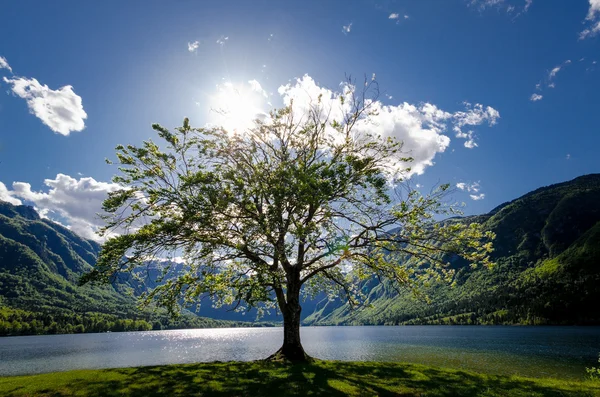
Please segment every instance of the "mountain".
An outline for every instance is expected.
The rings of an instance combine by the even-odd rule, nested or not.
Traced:
[[[92,269],[101,246],[93,241],[84,239],[57,223],[41,218],[31,206],[17,206],[0,201],[0,335],[16,334],[138,330],[143,329],[180,328],[233,325],[238,324],[201,318],[189,313],[177,320],[170,319],[164,311],[142,311],[137,308],[135,300],[130,293],[132,286],[126,282],[105,286],[78,286],[78,280],[82,274]]]
[[[305,324],[321,325],[344,324],[600,324],[600,253],[600,173],[578,177],[571,181],[540,188],[517,199],[499,206],[487,214],[462,218],[466,222],[482,222],[486,228],[497,234],[493,256],[496,265],[491,269],[472,269],[464,264],[458,265],[456,277],[457,285],[453,288],[443,284],[434,285],[425,290],[433,302],[429,305],[416,299],[408,292],[399,294],[387,284],[373,280],[362,286],[369,296],[363,308],[353,311],[344,302],[322,300],[304,320]]]
[[[322,325],[343,324],[600,324],[600,235],[600,174],[581,176],[571,181],[538,189],[510,202],[502,204],[487,214],[461,218],[465,222],[480,222],[497,234],[493,256],[496,266],[491,269],[472,269],[461,261],[454,262],[457,283],[454,288],[441,284],[431,286],[425,290],[433,302],[429,305],[416,299],[408,292],[399,293],[387,283],[369,280],[361,286],[368,296],[365,307],[353,311],[342,301],[330,301],[323,296],[303,303],[304,324]],[[80,286],[76,283],[81,275],[92,268],[100,249],[96,242],[84,239],[59,224],[40,217],[32,207],[16,206],[0,201],[0,335],[73,332],[120,331],[124,330],[249,325],[221,320],[255,321],[255,311],[245,314],[213,308],[208,302],[202,304],[198,314],[218,319],[213,320],[186,313],[178,320],[169,319],[165,311],[142,311],[137,308],[134,296],[148,287],[139,284],[125,273],[110,286]],[[262,320],[272,321],[280,319],[275,313]]]

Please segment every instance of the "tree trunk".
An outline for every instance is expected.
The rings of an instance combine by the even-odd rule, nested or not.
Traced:
[[[309,361],[310,357],[305,353],[301,343],[300,333],[301,313],[301,308],[299,300],[300,290],[300,282],[298,273],[298,277],[293,277],[288,281],[288,285],[285,304],[280,308],[284,319],[283,323],[284,327],[284,339],[282,347],[267,359],[271,360],[283,360],[295,362],[304,361]]]

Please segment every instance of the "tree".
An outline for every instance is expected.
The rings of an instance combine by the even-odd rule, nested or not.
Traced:
[[[451,280],[453,273],[448,261],[458,255],[472,263],[488,265],[492,234],[483,230],[479,224],[467,224],[458,220],[437,221],[440,217],[459,214],[457,207],[443,202],[450,186],[444,184],[425,196],[412,189],[407,181],[411,159],[402,149],[402,142],[369,133],[369,124],[375,110],[372,106],[378,90],[375,82],[366,80],[360,93],[353,84],[347,83],[333,105],[328,98],[317,97],[307,108],[297,109],[293,103],[256,121],[254,126],[240,133],[217,128],[191,128],[188,118],[173,132],[157,124],[152,127],[167,145],[164,149],[149,139],[139,147],[132,145],[116,147],[120,173],[112,179],[123,188],[111,193],[104,203],[106,226],[102,231],[107,237],[95,268],[83,281],[110,281],[118,272],[129,271],[134,273],[152,259],[179,256],[184,258],[185,266],[174,271],[165,264],[164,277],[156,288],[142,295],[143,304],[155,302],[176,313],[181,306],[190,305],[207,295],[218,304],[239,308],[257,307],[262,310],[278,307],[284,318],[284,340],[281,348],[274,356],[296,361],[307,359],[300,340],[301,292],[312,294],[322,291],[347,298],[352,305],[361,302],[361,292],[356,287],[360,281],[374,276],[387,278],[393,285],[417,290],[420,283],[435,279]]]

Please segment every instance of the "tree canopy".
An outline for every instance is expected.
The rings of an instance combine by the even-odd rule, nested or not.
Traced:
[[[370,277],[384,277],[399,287],[406,287],[418,292],[418,285],[432,279],[452,280],[451,258],[461,257],[473,264],[489,265],[492,233],[484,231],[478,223],[467,224],[457,219],[439,220],[460,213],[459,207],[444,201],[450,185],[441,185],[424,196],[409,183],[411,156],[395,138],[374,135],[369,129],[377,87],[375,82],[367,80],[362,90],[349,83],[343,86],[343,93],[335,99],[318,97],[306,108],[297,108],[293,102],[258,119],[252,127],[242,131],[228,131],[218,127],[193,128],[186,117],[182,126],[172,131],[157,124],[152,125],[164,146],[149,140],[140,145],[118,146],[116,150],[120,173],[112,179],[124,188],[111,194],[104,203],[106,226],[102,231],[108,238],[104,244],[96,267],[84,280],[107,280],[120,271],[135,271],[153,258],[182,257],[185,265],[174,274],[166,266],[161,284],[142,297],[144,303],[156,302],[176,312],[180,306],[197,303],[201,297],[208,296],[217,303],[239,307],[280,308],[284,318],[284,344],[280,353],[291,360],[305,357],[300,342],[300,292],[312,294],[322,292],[344,297],[352,303],[360,302],[359,282]],[[408,266],[407,256],[420,259]]]

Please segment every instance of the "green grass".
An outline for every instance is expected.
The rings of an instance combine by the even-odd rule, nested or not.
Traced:
[[[118,396],[295,396],[517,396],[600,396],[600,382],[529,378],[489,375],[472,372],[410,364],[394,363],[317,361],[313,363],[290,365],[280,363],[248,362],[211,363],[97,370],[86,370],[28,376],[8,377],[0,378],[0,396],[87,396],[91,397]]]

